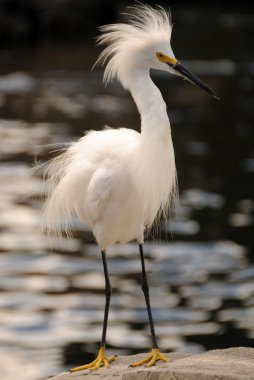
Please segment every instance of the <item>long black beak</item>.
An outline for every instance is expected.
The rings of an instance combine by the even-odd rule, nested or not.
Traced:
[[[216,93],[212,90],[203,82],[196,76],[189,71],[182,65],[178,62],[176,64],[172,64],[167,62],[169,66],[173,68],[175,70],[181,75],[199,87],[212,96],[216,99],[219,100],[219,97],[215,94]]]

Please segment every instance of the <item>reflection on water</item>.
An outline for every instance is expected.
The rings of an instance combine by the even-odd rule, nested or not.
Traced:
[[[100,255],[90,232],[78,223],[73,239],[55,240],[53,245],[39,232],[41,200],[33,195],[42,195],[41,176],[30,171],[34,159],[45,161],[55,143],[59,147],[81,135],[86,127],[97,129],[106,123],[113,126],[124,125],[130,127],[139,123],[131,98],[116,83],[106,90],[101,85],[101,72],[71,71],[49,72],[14,72],[0,77],[0,161],[0,273],[0,321],[0,358],[2,379],[32,380],[62,371],[96,351],[96,343],[100,342],[104,303],[104,280]],[[207,349],[237,345],[253,345],[254,333],[254,303],[253,230],[254,192],[253,172],[253,108],[249,100],[253,92],[253,63],[235,63],[227,59],[211,61],[188,61],[188,67],[199,76],[210,76],[206,79],[222,98],[220,104],[207,97],[189,84],[157,74],[154,79],[160,87],[167,102],[172,126],[181,193],[181,219],[174,218],[161,228],[160,242],[149,241],[145,246],[151,290],[151,297],[159,343],[162,349],[197,352]],[[113,294],[108,335],[109,351],[120,354],[144,351],[151,345],[144,300],[139,283],[140,267],[137,245],[129,244],[109,249],[109,270],[112,278]],[[220,18],[223,28],[242,27],[241,19],[225,15],[226,19]]]

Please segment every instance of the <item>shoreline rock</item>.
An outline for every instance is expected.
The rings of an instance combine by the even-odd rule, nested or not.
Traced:
[[[158,362],[156,366],[148,368],[146,367],[130,368],[129,365],[134,362],[143,358],[147,354],[141,354],[129,356],[122,356],[112,363],[109,369],[101,368],[100,370],[92,372],[87,370],[74,373],[65,373],[49,378],[52,380],[101,380],[99,379],[107,380],[111,379],[118,380],[249,380],[254,379],[254,348],[244,347],[233,348],[218,350],[212,350],[201,354],[173,353],[165,354],[170,358],[170,362]]]

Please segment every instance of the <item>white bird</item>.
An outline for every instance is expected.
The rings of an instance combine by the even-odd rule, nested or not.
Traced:
[[[141,4],[133,6],[129,23],[121,23],[103,26],[99,30],[103,33],[98,38],[98,45],[106,45],[97,62],[105,65],[104,82],[108,83],[117,78],[126,90],[129,90],[136,104],[141,117],[141,125],[140,132],[124,128],[114,129],[106,128],[100,131],[89,131],[79,140],[71,144],[67,150],[51,161],[47,170],[48,183],[50,184],[50,192],[44,208],[45,224],[49,233],[58,234],[69,233],[75,216],[81,221],[90,226],[101,251],[105,277],[105,290],[106,300],[101,345],[97,357],[92,363],[69,370],[97,369],[103,365],[107,367],[116,357],[106,357],[105,346],[107,325],[111,291],[106,258],[106,249],[117,242],[124,243],[135,240],[139,246],[142,268],[142,286],[147,307],[152,338],[152,352],[144,360],[134,363],[134,367],[145,363],[150,367],[158,360],[168,361],[167,357],[160,352],[157,344],[151,310],[143,251],[144,231],[151,227],[156,218],[162,213],[166,213],[177,193],[177,184],[174,151],[171,136],[171,130],[165,103],[159,90],[150,78],[150,69],[155,69],[182,76],[197,85],[216,98],[215,93],[199,79],[188,71],[176,60],[170,44],[172,26],[169,13],[161,7],[154,8]]]

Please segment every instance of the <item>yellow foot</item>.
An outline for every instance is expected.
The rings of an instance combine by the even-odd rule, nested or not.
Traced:
[[[132,364],[131,367],[135,367],[140,366],[144,364],[146,364],[147,367],[149,367],[153,366],[156,362],[156,361],[161,360],[166,362],[170,360],[167,357],[161,353],[159,349],[155,348],[157,349],[152,349],[152,351],[150,355],[143,359],[139,361]]]
[[[92,362],[88,364],[77,367],[74,368],[70,370],[70,372],[74,372],[88,369],[92,370],[96,370],[100,368],[101,366],[105,366],[107,368],[109,367],[109,363],[110,363],[116,360],[117,356],[118,355],[113,355],[109,357],[108,358],[105,354],[105,348],[103,347],[101,347],[98,353],[98,355],[96,359]]]

